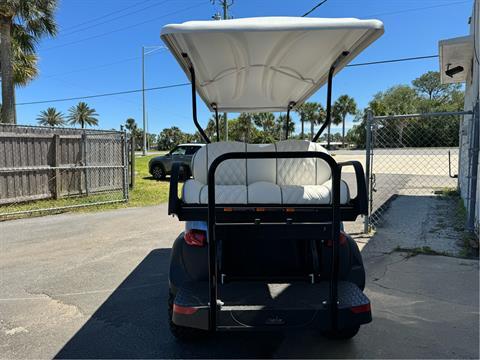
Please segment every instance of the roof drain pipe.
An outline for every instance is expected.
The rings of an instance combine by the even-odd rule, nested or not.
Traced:
[[[332,81],[335,70],[338,65],[345,57],[349,55],[349,51],[343,51],[330,67],[328,75],[327,95],[326,114],[326,120],[315,136],[312,141],[315,142],[317,141],[325,129],[330,125],[331,121],[331,113]]]
[[[212,103],[211,106],[214,110],[215,112],[215,116],[216,134],[216,141],[218,142],[220,141],[219,132],[219,117],[217,105],[216,103]]]
[[[207,144],[212,142],[210,140],[203,130],[198,122],[197,115],[196,92],[196,88],[195,71],[192,63],[188,57],[187,53],[182,53],[183,58],[184,58],[187,63],[189,70],[191,78],[192,100],[192,111],[193,119],[194,123],[200,134]]]
[[[286,121],[285,130],[285,140],[288,140],[289,133],[289,129],[290,113],[291,109],[295,106],[296,103],[292,101],[290,102],[289,103],[287,109]]]

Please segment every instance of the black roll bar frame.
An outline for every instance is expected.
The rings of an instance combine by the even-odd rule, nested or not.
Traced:
[[[289,127],[290,113],[291,109],[297,104],[295,102],[291,101],[288,105],[287,109],[285,133],[285,140],[288,140],[289,131]]]
[[[219,119],[218,108],[216,103],[212,103],[211,105],[214,110],[215,114],[215,118],[216,134],[216,141],[218,142],[220,141],[219,126]]]
[[[191,79],[191,84],[192,106],[192,111],[193,121],[200,134],[207,144],[212,142],[211,141],[204,131],[200,125],[198,121],[197,114],[196,89],[196,82],[195,71],[192,63],[186,53],[182,53],[183,58],[184,58],[188,65],[189,70]]]
[[[338,266],[339,256],[338,252],[340,231],[340,191],[341,171],[342,165],[338,164],[330,155],[322,152],[313,152],[305,151],[303,152],[254,152],[248,153],[238,152],[226,153],[216,158],[209,167],[207,180],[208,188],[208,237],[209,291],[209,329],[212,333],[216,331],[217,318],[217,301],[218,297],[217,288],[217,280],[218,278],[216,252],[216,215],[215,192],[215,173],[219,165],[226,160],[237,159],[308,158],[319,158],[327,162],[331,170],[332,178],[332,202],[331,206],[332,216],[332,254],[329,303],[331,316],[331,330],[337,330],[338,304]]]
[[[327,87],[327,92],[326,115],[326,119],[324,123],[316,134],[312,140],[314,142],[318,142],[317,141],[325,129],[329,126],[331,122],[332,92],[332,84],[333,76],[335,72],[336,68],[342,59],[349,55],[349,51],[343,51],[340,55],[334,62],[329,69]],[[328,146],[329,144],[329,138],[328,141]]]

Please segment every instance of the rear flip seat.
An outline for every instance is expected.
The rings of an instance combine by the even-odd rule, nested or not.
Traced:
[[[330,168],[324,160],[312,158],[298,158],[296,159],[251,159],[227,160],[221,163],[217,169],[215,179],[216,203],[221,204],[331,204],[331,173]],[[247,144],[239,142],[220,142],[208,144],[200,149],[193,158],[191,167],[193,178],[186,181],[183,188],[182,198],[185,203],[194,204],[206,204],[208,196],[207,176],[209,167],[215,158],[225,153],[234,152],[316,151],[328,153],[323,147],[316,143],[302,140],[286,140],[271,144]],[[340,203],[345,204],[349,202],[350,198],[349,188],[343,180],[341,186]]]

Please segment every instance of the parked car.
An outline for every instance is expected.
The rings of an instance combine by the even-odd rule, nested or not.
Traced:
[[[165,176],[170,174],[173,162],[178,162],[182,164],[181,169],[181,173],[182,177],[187,178],[191,174],[190,165],[193,155],[205,144],[180,144],[165,155],[152,158],[149,163],[149,173],[156,179],[160,180],[165,178]]]

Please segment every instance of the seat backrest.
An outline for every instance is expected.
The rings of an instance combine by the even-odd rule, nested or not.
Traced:
[[[262,181],[274,183],[281,185],[309,185],[322,184],[331,178],[330,168],[324,160],[312,158],[299,158],[297,159],[252,159],[228,160],[219,165],[216,172],[215,183],[219,185],[246,185]],[[240,142],[218,142],[208,144],[197,151],[193,158],[191,167],[193,177],[202,184],[207,184],[207,176],[210,165],[220,155],[230,152],[253,152],[316,151],[328,153],[323,147],[316,143],[304,140],[286,140],[271,144],[247,144]]]
[[[289,159],[277,159],[277,185],[313,185],[322,184],[331,178],[331,171],[329,166],[323,159],[309,158],[293,158]],[[323,152],[328,154],[327,150],[317,143],[305,140],[284,140],[276,143],[276,152],[291,152],[314,151]]]
[[[195,179],[203,184],[207,184],[207,176],[209,167],[216,158],[223,154],[230,152],[246,152],[246,144],[241,142],[229,142],[217,142],[208,144],[197,151],[192,160],[192,174]],[[227,160],[221,163],[217,169],[215,176],[215,183],[223,185],[244,185],[246,180],[246,159],[239,160]]]

